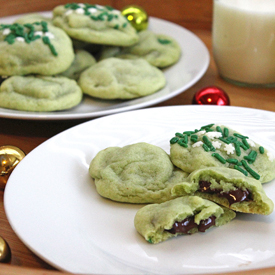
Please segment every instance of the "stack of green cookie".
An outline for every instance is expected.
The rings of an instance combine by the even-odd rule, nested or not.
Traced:
[[[53,8],[53,18],[46,18],[38,14],[30,14],[19,18],[12,24],[0,24],[0,53],[2,57],[0,61],[0,107],[28,111],[55,111],[67,109],[77,106],[81,102],[83,94],[97,98],[106,99],[129,99],[146,96],[158,91],[166,85],[166,80],[161,68],[174,64],[180,57],[181,51],[176,41],[168,36],[157,35],[149,31],[138,33],[121,12],[110,7],[93,4],[70,3]],[[117,48],[121,49],[121,55],[109,55],[106,59],[106,47],[112,52]]]

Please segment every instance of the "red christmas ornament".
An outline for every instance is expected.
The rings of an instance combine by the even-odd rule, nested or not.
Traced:
[[[194,95],[192,103],[194,104],[205,105],[230,105],[230,100],[228,96],[225,91],[224,91],[220,88],[213,86],[208,86],[210,87],[206,87],[200,90]]]

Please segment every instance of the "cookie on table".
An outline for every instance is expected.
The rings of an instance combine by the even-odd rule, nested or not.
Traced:
[[[76,81],[60,76],[52,77],[54,76],[12,76],[3,81],[0,87],[0,107],[5,108],[26,111],[44,112],[49,111],[57,111],[71,108],[79,104],[82,99],[82,92]]]
[[[90,176],[94,179],[97,192],[102,196],[111,200],[120,202],[137,203],[147,203],[162,202],[171,199],[171,189],[174,184],[184,181],[188,175],[180,170],[175,169],[167,153],[159,147],[146,143],[142,142],[121,147],[109,147],[99,152],[90,163],[89,172]]]
[[[116,58],[108,58],[97,63],[86,70],[81,74],[78,82],[83,92],[84,93],[93,97],[104,99],[131,99],[153,94],[165,86],[166,82],[165,76],[161,70],[151,65],[144,59],[127,60]]]
[[[234,130],[222,125],[209,124],[201,127],[202,128],[190,131],[186,131],[175,133],[175,136],[170,139],[170,154],[173,164],[186,172],[190,173],[198,169],[206,167],[226,167],[238,170],[245,174],[246,176],[255,178],[263,183],[270,181],[275,178],[275,159],[271,152],[266,149],[252,140],[247,136],[241,134]]]
[[[122,58],[128,59],[143,58],[147,61],[152,65],[160,68],[164,68],[174,64],[178,61],[181,55],[181,49],[177,41],[171,37],[167,35],[161,34],[157,34],[149,30],[145,30],[138,33],[139,35],[139,42],[133,46],[120,48],[107,46],[103,48],[100,59],[108,58],[112,56]]]
[[[5,76],[18,75],[36,74],[43,75],[54,75],[63,72],[70,66],[74,59],[74,53],[71,40],[66,33],[62,30],[44,21],[39,22],[29,23],[22,25],[17,23],[13,24],[0,24],[0,74]]]
[[[231,221],[236,215],[234,211],[220,206],[208,200],[195,196],[186,196],[158,204],[153,204],[142,207],[136,214],[134,220],[134,224],[137,231],[150,243],[154,244],[159,243],[173,237],[186,234],[193,234],[199,232],[204,232],[210,228],[216,226],[221,226]]]
[[[78,80],[79,77],[82,72],[86,69],[90,67],[95,64],[96,64],[96,60],[93,55],[88,52],[89,51],[81,50],[75,50],[75,57],[73,62],[69,68],[65,71],[60,74],[61,75],[69,78],[72,79]]]
[[[257,180],[251,177],[247,177],[242,173],[234,169],[219,167],[210,167],[196,170],[189,175],[186,182],[177,184],[172,188],[171,193],[176,196],[179,196],[193,193],[193,194],[212,201],[238,212],[257,214],[268,215],[272,213],[274,206],[273,202],[266,194],[260,181]]]
[[[139,38],[135,29],[131,25],[126,18],[122,15],[120,11],[116,10],[109,6],[105,6],[79,3],[69,3],[69,4],[57,6],[53,11],[53,24],[61,28],[71,37],[78,40],[98,44],[122,46],[129,46],[137,43]]]

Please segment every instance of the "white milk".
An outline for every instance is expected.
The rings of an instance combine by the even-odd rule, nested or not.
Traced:
[[[275,84],[275,0],[214,0],[213,25],[213,52],[215,61],[219,72],[222,77],[244,83],[253,84]]]

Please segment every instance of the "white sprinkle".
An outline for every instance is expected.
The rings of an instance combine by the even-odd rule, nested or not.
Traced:
[[[45,34],[44,32],[44,36],[46,36],[50,38],[50,39],[54,39],[54,34],[50,32],[46,32]]]
[[[96,5],[97,8],[100,9],[104,9],[104,6],[100,5]]]
[[[25,42],[25,39],[22,37],[16,37],[16,40],[20,42]]]
[[[97,11],[97,9],[95,8],[90,8],[87,10],[91,13],[96,13]]]
[[[67,10],[65,13],[66,17],[67,16],[73,13],[73,10]]]
[[[80,8],[79,8],[74,11],[78,14],[84,14],[85,13],[84,9]]]
[[[219,149],[221,146],[221,142],[217,141],[213,141],[212,144],[215,149]]]
[[[196,133],[196,134],[200,136],[205,134],[206,132],[207,131],[203,130]]]
[[[235,150],[234,146],[231,144],[227,144],[224,146],[224,150],[227,152],[228,156],[229,154],[233,154]]]
[[[255,144],[252,140],[248,139],[247,140],[248,144],[252,147],[255,147]]]
[[[35,34],[33,35],[38,36],[43,36],[43,32],[41,31],[37,31],[33,33]]]
[[[275,158],[273,154],[269,151],[267,153],[268,159],[272,162],[273,162]]]
[[[215,138],[217,138],[222,137],[222,133],[214,131],[212,132],[205,133],[207,134],[205,135],[212,139]]]
[[[198,147],[204,144],[203,143],[202,141],[199,141],[195,143],[191,146],[194,147]]]
[[[3,35],[7,35],[11,33],[11,30],[7,28],[3,30]]]
[[[85,8],[85,4],[81,3],[78,3],[78,6],[82,7],[80,8]]]

